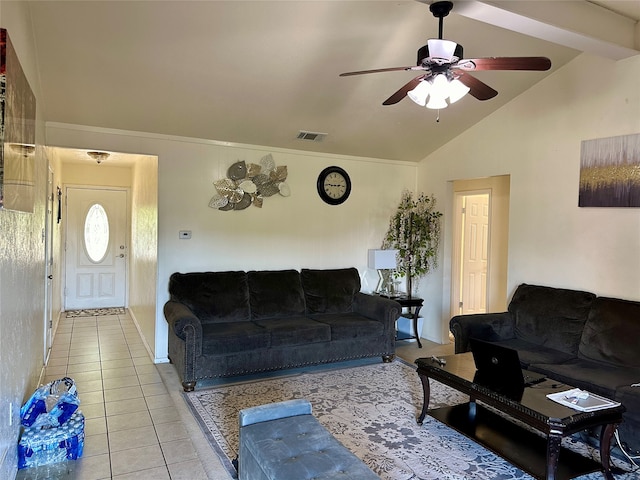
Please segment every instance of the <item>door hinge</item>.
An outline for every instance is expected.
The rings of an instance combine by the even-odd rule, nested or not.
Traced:
[[[459,308],[462,308],[463,307],[463,303],[461,300],[459,303]]]
[[[461,209],[461,213],[464,214],[466,213],[466,207],[462,207]]]

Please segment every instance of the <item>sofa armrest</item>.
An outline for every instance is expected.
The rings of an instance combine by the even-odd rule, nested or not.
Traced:
[[[302,415],[306,415],[311,414],[312,410],[310,402],[304,399],[295,399],[286,401],[279,402],[252,407],[245,409],[239,410],[239,426],[242,427],[258,423],[284,418]]]
[[[179,338],[184,341],[189,345],[193,345],[197,353],[200,354],[202,350],[202,326],[199,318],[184,304],[180,302],[170,300],[164,304],[164,314],[172,332]]]
[[[469,342],[469,338],[476,338],[488,341],[494,341],[505,340],[515,338],[515,323],[511,312],[503,312],[501,313],[471,314],[454,316],[450,321],[450,330],[454,336],[455,340],[455,353],[462,353],[470,351]]]
[[[399,303],[394,300],[380,296],[365,294],[361,292],[357,292],[354,297],[354,302],[353,309],[355,313],[358,313],[368,318],[379,321],[383,323],[385,332],[391,332],[395,335],[395,322],[400,317],[401,311],[401,307]]]

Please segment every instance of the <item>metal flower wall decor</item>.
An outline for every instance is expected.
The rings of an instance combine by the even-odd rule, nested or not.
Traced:
[[[209,203],[209,207],[224,211],[245,209],[251,205],[261,208],[263,204],[263,199],[277,194],[286,197],[290,196],[290,188],[285,181],[288,173],[286,166],[276,166],[271,153],[261,158],[259,164],[238,161],[230,166],[227,172],[227,178],[213,182],[218,194],[213,196]]]

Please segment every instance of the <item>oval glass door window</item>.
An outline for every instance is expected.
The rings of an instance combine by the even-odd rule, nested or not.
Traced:
[[[94,204],[89,209],[85,218],[84,231],[84,245],[87,255],[92,262],[99,263],[103,260],[107,252],[109,244],[109,220],[105,209],[99,204]]]

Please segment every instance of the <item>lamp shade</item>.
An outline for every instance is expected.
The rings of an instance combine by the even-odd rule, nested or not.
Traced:
[[[408,97],[417,104],[421,106],[425,106],[427,98],[431,89],[431,83],[425,80],[421,80],[416,87],[407,93]]]
[[[467,94],[470,90],[470,88],[462,83],[459,79],[453,79],[449,84],[449,102],[454,103],[459,100]]]
[[[368,252],[368,266],[369,268],[378,270],[395,269],[397,265],[396,262],[396,258],[397,250],[392,250],[370,249]]]
[[[445,60],[447,62],[451,62],[453,57],[456,52],[457,43],[448,40],[438,39],[429,39],[427,43],[430,56],[432,58]]]

